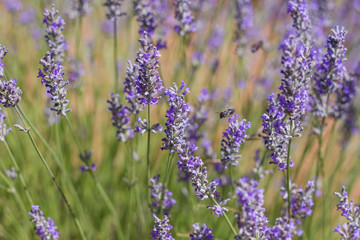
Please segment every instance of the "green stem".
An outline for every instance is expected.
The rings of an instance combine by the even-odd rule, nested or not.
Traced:
[[[5,138],[4,142],[7,150],[14,165],[16,170],[18,173],[20,181],[24,189],[25,193],[26,196],[30,204],[30,205],[34,205],[33,202],[31,195],[27,186],[24,179],[16,160]]]
[[[79,231],[82,239],[86,240],[86,238],[82,228],[74,212],[62,189],[56,180],[54,175],[43,156],[40,151],[30,132],[31,131],[26,131],[26,132],[32,143],[40,159],[46,168],[53,182],[56,186],[62,197],[69,210],[71,215],[74,220]],[[25,129],[28,129],[27,125],[22,117],[18,107],[14,107],[21,120]]]
[[[82,16],[80,15],[76,25],[77,32],[76,41],[76,60],[79,61],[80,57],[80,47],[81,37],[82,21]]]
[[[229,219],[226,214],[225,211],[222,211],[223,214],[228,224],[234,235],[237,235],[237,233]],[[221,208],[221,207],[213,197],[211,198],[214,203],[219,207]]]
[[[147,180],[146,178],[147,194],[148,204],[150,204],[149,187],[150,169],[150,140],[151,128],[150,111],[150,99],[148,99],[148,110],[147,123],[148,129],[147,146]]]
[[[115,84],[115,89],[117,93],[119,90],[118,75],[117,58],[117,27],[116,18],[114,21],[114,52],[113,51],[114,57],[114,68]]]
[[[292,139],[289,140],[289,141],[287,153],[287,180],[286,184],[288,197],[288,210],[289,222],[291,217],[290,212],[290,203],[291,199],[290,184],[290,166],[289,168],[290,155],[291,143]]]

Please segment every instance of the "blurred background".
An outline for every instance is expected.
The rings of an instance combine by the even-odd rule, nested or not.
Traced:
[[[70,80],[68,97],[72,111],[68,115],[83,145],[88,150],[93,149],[92,161],[98,166],[94,173],[113,203],[119,215],[119,222],[124,232],[123,239],[149,239],[153,221],[146,202],[146,137],[138,135],[128,143],[118,142],[106,101],[110,98],[110,92],[114,90],[114,34],[113,23],[106,18],[106,10],[102,1],[94,0],[89,3],[89,12],[81,17],[72,15],[71,1],[23,0],[0,0],[0,42],[10,50],[3,60],[7,76],[18,79],[18,85],[23,91],[20,104],[25,113],[60,158],[66,172],[64,173],[39,138],[34,138],[68,197],[89,239],[121,239],[115,232],[112,216],[99,194],[90,175],[80,171],[81,163],[78,150],[66,122],[48,111],[45,89],[38,78],[39,60],[46,54],[45,29],[42,23],[44,8],[50,9],[53,2],[66,23],[64,33],[67,44],[65,60],[65,77]],[[281,53],[279,46],[286,33],[292,27],[292,20],[287,11],[287,0],[253,0],[253,26],[249,29],[248,38],[242,57],[237,56],[234,41],[236,27],[234,1],[220,0],[193,1],[193,13],[197,30],[184,40],[173,29],[176,24],[174,1],[161,1],[165,6],[159,17],[161,21],[152,37],[154,44],[165,40],[167,47],[160,50],[160,73],[165,88],[184,81],[188,84],[191,93],[187,99],[193,107],[198,104],[197,96],[205,87],[213,96],[207,107],[208,118],[201,130],[206,136],[196,144],[201,148],[197,151],[209,169],[209,180],[219,176],[213,168],[214,159],[207,159],[203,152],[202,143],[206,140],[211,143],[216,159],[220,158],[222,132],[228,127],[227,119],[219,119],[219,112],[227,108],[232,108],[243,118],[252,122],[248,135],[252,137],[241,146],[239,166],[231,171],[235,179],[250,173],[253,169],[256,150],[260,148],[262,154],[265,147],[259,134],[262,130],[262,115],[267,107],[267,96],[273,92],[277,94],[281,81]],[[337,225],[344,222],[336,208],[339,199],[332,192],[340,192],[342,186],[346,186],[351,199],[358,203],[360,195],[359,137],[355,128],[352,135],[344,135],[347,126],[342,119],[327,118],[325,124],[322,147],[325,154],[325,179],[334,178],[329,188],[327,207],[315,200],[314,216],[304,223],[305,234],[304,239],[337,239],[338,235],[332,232]],[[40,206],[45,215],[54,219],[62,239],[80,239],[78,232],[62,199],[24,133],[14,128],[7,137],[7,141],[18,163],[35,203]],[[324,9],[319,9],[315,1],[308,1],[308,10],[313,24],[312,31],[314,41],[323,51],[331,28],[337,25],[344,26],[348,32],[346,39],[348,71],[353,73],[360,59],[360,0],[338,1],[318,1],[326,3]],[[215,217],[206,207],[210,203],[196,198],[189,183],[177,182],[177,169],[175,163],[171,171],[169,189],[177,202],[172,211],[170,221],[173,226],[172,235],[177,239],[188,239],[194,222],[205,223],[212,228],[215,239],[233,239],[224,219]],[[0,239],[36,239],[27,213],[31,208],[25,204],[25,212],[19,206],[16,195],[25,200],[24,192],[18,179],[12,179],[16,192],[12,191],[4,182],[0,180]],[[293,141],[291,156],[295,164],[291,175],[296,185],[304,187],[307,181],[314,178],[319,145],[312,130],[312,120],[309,114],[304,123],[303,135]],[[134,63],[139,46],[139,28],[131,1],[125,0],[120,8],[126,13],[117,23],[117,64],[121,86],[126,76],[127,61]],[[276,166],[265,163],[264,169],[275,171],[260,181],[260,187],[265,188],[265,203],[266,215],[272,225],[284,204],[279,192],[283,182],[283,175]],[[160,150],[164,133],[152,134],[151,147],[151,176],[164,174],[168,153]],[[168,105],[164,97],[158,105],[152,108],[151,122],[165,124],[165,115]],[[0,143],[0,159],[6,168],[11,169],[12,163],[4,145]],[[8,126],[21,122],[13,109],[4,109]],[[322,212],[325,207],[329,213],[325,231],[328,235],[322,236]],[[229,207],[229,217],[234,221],[233,214],[238,209]],[[223,186],[223,192],[231,191],[231,186]],[[127,145],[137,154],[129,154]],[[78,73],[71,72],[73,68],[83,70]],[[234,199],[227,205],[236,206]],[[260,48],[254,52],[257,43]]]

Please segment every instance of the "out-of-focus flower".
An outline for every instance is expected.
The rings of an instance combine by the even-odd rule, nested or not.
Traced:
[[[13,167],[10,169],[6,169],[6,172],[8,176],[12,179],[16,179],[18,177],[18,173],[17,173],[15,168]]]
[[[308,13],[306,4],[306,0],[290,0],[288,3],[288,8],[287,10],[290,14],[293,19],[293,26],[297,32],[299,36],[304,43],[308,43],[310,40],[310,35],[309,31],[312,25]]]
[[[189,124],[189,117],[190,108],[189,104],[185,102],[185,96],[190,92],[185,83],[183,82],[179,89],[175,83],[173,89],[171,87],[165,90],[165,95],[169,96],[168,100],[169,104],[169,109],[166,113],[167,122],[165,124],[167,128],[163,131],[166,133],[166,137],[162,139],[163,143],[162,150],[169,150],[170,153],[176,152],[180,152],[182,147],[185,143],[185,131]]]
[[[137,21],[139,25],[139,33],[140,35],[144,35],[144,33],[147,33],[147,35],[151,36],[154,32],[157,26],[156,17],[155,18],[156,13],[154,10],[153,1],[149,0],[133,0],[133,5],[134,11],[137,17]]]
[[[335,195],[339,197],[341,199],[340,200],[337,206],[337,210],[341,210],[342,212],[341,216],[344,216],[347,220],[347,222],[341,225],[339,224],[334,230],[334,232],[336,232],[340,234],[343,240],[344,239],[355,240],[360,239],[360,205],[358,204],[354,204],[352,199],[349,203],[348,194],[345,187],[343,185],[342,191],[341,193],[335,192]]]
[[[109,110],[112,114],[112,118],[113,124],[117,129],[116,135],[119,141],[125,142],[129,139],[134,137],[134,133],[130,125],[130,119],[129,117],[130,113],[127,107],[119,103],[119,94],[115,94],[111,92],[111,99],[107,101],[109,105]]]
[[[185,36],[191,33],[196,31],[195,27],[194,18],[192,15],[192,0],[177,0],[175,4],[175,17],[178,21],[179,22],[175,27],[175,31],[181,36]]]
[[[92,0],[68,0],[68,7],[66,8],[67,14],[69,17],[69,18],[73,19],[87,15],[91,10],[91,4]]]
[[[42,240],[51,239],[59,239],[59,233],[55,224],[53,220],[49,218],[46,220],[43,214],[38,205],[31,205],[32,208],[29,214],[31,217],[30,221],[34,223],[35,225],[34,230],[36,231],[36,235]]]
[[[150,234],[153,239],[158,240],[174,240],[174,239],[171,235],[170,231],[173,227],[169,224],[169,220],[167,215],[164,215],[164,219],[162,220],[158,218],[154,213],[153,216],[153,217],[155,221],[153,230],[152,231]]]
[[[5,6],[6,10],[10,12],[11,13],[15,13],[19,12],[22,8],[23,6],[21,1],[17,0],[5,0]]]
[[[253,9],[250,0],[236,0],[235,3],[235,8],[236,12],[235,19],[236,25],[235,38],[236,48],[237,46],[236,52],[239,57],[242,57],[244,54],[245,46],[247,45],[249,37],[249,30],[252,28],[253,24]]]
[[[153,178],[150,178],[150,184],[152,184],[148,187],[151,189],[152,209],[151,209],[153,213],[157,213],[161,210],[163,211],[165,215],[170,215],[170,211],[175,203],[176,203],[176,200],[172,198],[172,192],[171,192],[167,189],[166,188],[164,193],[164,189],[163,184],[159,182],[160,176],[161,175],[158,175]]]
[[[70,67],[68,75],[69,75],[69,83],[72,88],[75,88],[79,86],[80,84],[80,78],[85,75],[85,73],[82,62],[75,59],[71,59],[69,62],[69,67]]]
[[[80,168],[83,173],[90,170],[93,171],[95,171],[97,169],[97,165],[94,163],[90,163],[91,156],[93,152],[93,150],[88,150],[90,151],[85,150],[84,152],[79,154],[79,156],[81,160],[85,165],[81,165],[81,167]]]
[[[1,112],[2,109],[0,108],[0,141],[4,141],[6,136],[7,136],[12,129],[11,128],[7,128],[7,126],[5,122],[5,120],[6,116]]]
[[[135,131],[136,133],[140,133],[142,135],[149,131],[153,133],[160,132],[162,132],[162,126],[158,123],[152,125],[150,129],[148,127],[147,120],[145,119],[143,119],[139,116],[137,120],[137,123],[135,127]]]
[[[204,222],[201,227],[200,227],[199,223],[196,223],[192,225],[193,229],[193,231],[194,232],[190,233],[190,239],[193,240],[213,240],[214,236],[212,233],[212,229],[208,227],[207,226]]]
[[[123,1],[124,0],[106,0],[106,1],[104,4],[105,7],[107,7],[107,14],[106,12],[107,19],[113,21],[113,22],[119,20],[121,16],[125,15],[126,13],[121,11],[121,5]]]
[[[238,154],[240,145],[244,142],[244,140],[247,136],[245,131],[251,127],[251,122],[247,122],[246,120],[239,121],[239,116],[240,115],[236,114],[229,118],[229,126],[223,133],[223,137],[221,143],[221,156],[222,154],[221,160],[225,168],[230,166],[237,167],[238,163],[237,159],[242,156]]]

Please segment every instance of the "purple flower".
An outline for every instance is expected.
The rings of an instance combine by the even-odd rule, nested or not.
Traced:
[[[144,106],[149,104],[156,105],[161,97],[160,95],[163,89],[162,81],[158,72],[160,52],[157,49],[153,44],[150,38],[145,34],[144,37],[139,40],[141,44],[141,48],[138,52],[136,61],[135,61],[138,66],[138,74],[135,81],[134,85],[137,91],[137,95],[140,103],[144,105]]]
[[[34,230],[36,231],[36,235],[39,236],[41,240],[55,239],[59,239],[59,234],[53,220],[49,218],[46,220],[43,214],[38,205],[31,205],[32,208],[29,214],[31,217],[30,221],[34,223],[35,225]]]
[[[129,65],[126,70],[127,77],[125,78],[124,85],[124,89],[123,91],[129,106],[128,105],[128,110],[134,115],[138,115],[144,108],[144,107],[139,101],[137,91],[135,86],[135,82],[136,82],[139,75],[139,66],[136,64],[132,64],[129,60],[128,63]]]
[[[257,236],[257,239],[266,239],[269,229],[267,225],[268,221],[265,215],[265,210],[263,206],[264,202],[264,190],[258,187],[258,182],[254,180],[244,177],[239,179],[236,185],[235,191],[238,198],[238,201],[241,205],[241,213],[234,215],[237,220],[238,230],[238,234],[234,239],[249,239],[253,237]]]
[[[125,142],[129,139],[134,137],[134,133],[130,125],[130,119],[129,117],[130,113],[127,107],[119,103],[119,94],[115,94],[111,92],[111,99],[107,101],[109,105],[109,110],[112,114],[112,118],[113,123],[112,125],[117,128],[116,135],[119,141]]]
[[[66,8],[67,12],[67,15],[70,17],[68,18],[74,19],[83,16],[87,15],[91,10],[91,6],[90,5],[92,1],[93,0],[68,0],[68,7]]]
[[[0,141],[5,141],[5,137],[8,135],[11,130],[11,128],[7,128],[7,126],[5,122],[5,120],[6,116],[1,112],[0,113]],[[0,107],[0,111],[2,110]]]
[[[288,3],[288,7],[287,12],[290,13],[290,14],[293,19],[293,26],[304,43],[306,43],[310,40],[310,36],[309,31],[312,25],[307,11],[306,4],[306,0],[290,0]]]
[[[208,118],[208,114],[209,108],[207,105],[210,101],[214,99],[214,95],[213,93],[209,93],[208,89],[204,88],[200,91],[202,92],[197,96],[198,104],[196,104],[194,109],[192,109],[192,113],[189,119],[189,125],[187,129],[187,134],[186,139],[191,142],[195,143],[205,137],[205,133],[200,132],[200,129],[205,123]]]
[[[64,57],[64,53],[66,48],[66,43],[64,39],[63,33],[65,23],[64,19],[60,16],[57,16],[59,12],[59,11],[55,9],[55,4],[53,4],[51,10],[44,9],[44,13],[43,15],[44,17],[43,22],[46,26],[46,30],[45,28],[46,33],[45,38],[50,50],[51,58],[56,62],[62,62]]]
[[[162,183],[160,183],[159,178],[160,180],[160,175],[158,175],[153,178],[150,178],[150,184],[152,184],[148,187],[151,189],[152,209],[151,209],[153,213],[157,213],[161,210],[163,211],[165,215],[169,216],[170,215],[170,211],[175,203],[176,203],[176,200],[172,198],[172,192],[171,192],[167,189],[165,189],[165,193],[163,192],[164,190]]]
[[[171,235],[170,231],[173,227],[169,224],[169,220],[167,215],[164,215],[164,219],[162,220],[158,218],[154,213],[153,216],[153,217],[155,220],[154,228],[150,234],[153,239],[160,240],[174,240],[174,239]]]
[[[0,44],[0,78],[1,80],[4,76],[4,68],[2,68],[6,65],[4,64],[3,64],[2,60],[6,55],[8,51],[5,47],[6,46],[4,46]]]
[[[53,111],[57,112],[57,114],[65,116],[67,112],[71,111],[71,109],[68,109],[67,106],[69,104],[69,100],[66,99],[68,89],[66,87],[69,83],[69,81],[63,79],[64,71],[63,67],[60,62],[56,62],[52,55],[50,51],[48,51],[43,59],[40,60],[40,64],[43,66],[43,70],[39,69],[38,78],[41,78],[41,83],[45,85],[47,89],[47,93],[50,94],[50,98],[53,102],[53,106],[50,109]]]
[[[245,46],[247,45],[249,36],[249,29],[251,29],[253,25],[253,9],[250,0],[236,0],[235,3],[235,7],[236,13],[235,17],[236,27],[235,34],[236,52],[239,57],[242,57],[244,54]]]
[[[105,7],[107,7],[107,14],[106,12],[107,19],[113,21],[113,22],[119,20],[121,16],[125,15],[127,13],[122,12],[120,8],[121,8],[121,3],[122,5],[123,0],[106,0],[106,1],[104,4]]]
[[[200,228],[199,223],[196,223],[192,225],[193,229],[193,231],[194,232],[190,233],[190,239],[193,240],[213,240],[214,235],[212,233],[212,229],[207,227],[207,226],[204,222],[203,224]]]
[[[22,5],[21,1],[17,0],[5,0],[5,6],[6,10],[12,13],[16,13],[20,11],[22,9]]]
[[[221,143],[221,156],[222,154],[221,160],[225,168],[230,166],[237,167],[238,163],[237,159],[241,157],[241,155],[238,155],[240,145],[243,143],[244,139],[248,137],[245,131],[251,127],[251,122],[247,122],[246,120],[238,121],[240,115],[236,114],[229,118],[229,126],[223,133],[223,137]]]
[[[157,26],[156,17],[155,18],[156,13],[154,10],[153,1],[147,0],[134,0],[133,5],[134,11],[137,17],[137,19],[139,26],[139,34],[143,36],[145,32],[146,33],[150,36],[153,34]]]
[[[345,37],[347,33],[343,27],[336,26],[328,37],[326,46],[327,52],[323,57],[322,62],[317,66],[316,71],[314,75],[313,94],[311,100],[312,111],[313,115],[322,117],[326,117],[332,114],[334,110],[329,101],[330,95],[337,91],[340,87],[342,82],[347,74],[347,71],[345,66],[346,58],[346,49],[344,46]]]
[[[8,176],[12,179],[16,179],[18,176],[18,175],[14,167],[12,167],[10,171],[10,169],[6,169],[6,172]]]
[[[162,132],[162,126],[158,123],[152,125],[150,129],[148,127],[147,121],[146,119],[142,119],[139,115],[137,122],[137,123],[135,127],[135,132],[140,134],[143,135],[147,132],[149,131],[153,133]]]
[[[19,18],[20,22],[24,24],[28,24],[27,23],[36,21],[36,12],[34,8],[30,7],[20,13]]]
[[[291,240],[296,232],[296,227],[295,223],[293,219],[289,219],[291,220],[289,222],[287,218],[279,217],[281,218],[277,218],[273,227],[269,229],[269,235],[270,239],[278,239]]]
[[[70,67],[68,75],[69,75],[69,83],[72,88],[75,88],[79,86],[80,84],[80,79],[85,73],[82,62],[74,59],[72,59],[69,61],[69,65]]]
[[[79,156],[81,160],[85,165],[81,165],[81,167],[80,168],[83,173],[90,170],[94,171],[98,168],[97,167],[95,163],[90,163],[91,156],[93,152],[93,150],[88,150],[90,151],[85,150],[84,152],[79,154]]]
[[[347,220],[347,222],[341,225],[339,224],[334,230],[334,232],[336,232],[340,234],[342,238],[343,239],[356,240],[360,239],[360,205],[358,204],[354,204],[352,199],[349,203],[348,194],[345,187],[343,185],[342,191],[341,193],[335,192],[335,195],[339,197],[341,199],[340,200],[337,206],[337,210],[341,210],[342,212],[341,216],[345,217]]]
[[[185,130],[189,124],[189,120],[188,116],[190,111],[190,107],[188,103],[185,102],[185,96],[190,92],[184,81],[179,89],[174,82],[174,88],[169,88],[165,90],[165,95],[169,96],[168,100],[169,104],[169,109],[166,113],[167,122],[165,123],[166,127],[165,131],[166,137],[162,139],[163,145],[162,150],[169,150],[170,153],[176,152],[180,152],[182,147],[185,143]]]
[[[192,15],[192,0],[177,0],[175,4],[175,17],[178,21],[179,22],[174,28],[177,33],[181,36],[185,36],[191,33],[196,31],[195,26],[194,18]]]
[[[21,96],[22,92],[20,88],[16,86],[18,80],[11,78],[7,83],[6,80],[0,81],[0,101],[5,108],[14,107],[16,106],[21,99]]]

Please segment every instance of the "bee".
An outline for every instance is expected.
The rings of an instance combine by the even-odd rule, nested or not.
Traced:
[[[257,51],[261,48],[262,48],[263,44],[263,41],[261,40],[257,41],[259,42],[254,43],[251,47],[251,52],[254,53]]]
[[[224,118],[229,117],[235,113],[235,109],[229,108],[227,108],[225,109],[219,113],[220,119]]]

